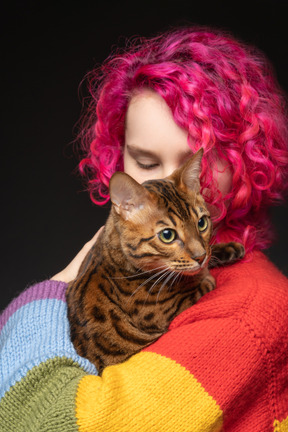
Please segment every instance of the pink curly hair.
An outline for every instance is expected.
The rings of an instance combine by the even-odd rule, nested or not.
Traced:
[[[194,153],[202,146],[204,150],[201,179],[202,191],[209,190],[205,197],[208,202],[218,208],[217,225],[214,241],[238,241],[244,244],[247,252],[255,248],[264,249],[270,245],[273,231],[268,215],[268,207],[283,200],[288,188],[287,164],[288,160],[288,136],[285,98],[274,77],[272,68],[264,56],[254,48],[244,45],[222,31],[196,27],[173,30],[153,38],[136,40],[128,45],[125,50],[119,50],[109,57],[102,67],[88,74],[88,85],[92,100],[84,119],[80,135],[84,156],[80,163],[80,172],[87,176],[91,199],[97,204],[103,204],[109,200],[108,186],[111,175],[117,170],[123,170],[123,151],[125,132],[125,117],[129,102],[135,93],[148,88],[158,93],[167,103],[177,124],[188,131],[188,143]],[[220,158],[233,173],[231,193],[223,197],[217,187],[217,182],[213,177],[214,162]]]

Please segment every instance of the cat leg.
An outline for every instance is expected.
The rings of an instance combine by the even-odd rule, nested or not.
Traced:
[[[200,283],[194,297],[193,303],[195,303],[202,297],[206,294],[214,289],[216,285],[216,282],[213,276],[209,273],[207,275]]]

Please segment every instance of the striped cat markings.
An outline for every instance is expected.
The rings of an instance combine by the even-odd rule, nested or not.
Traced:
[[[244,247],[238,243],[222,243],[211,247],[210,242],[213,229],[209,212],[200,191],[199,177],[201,168],[202,150],[200,150],[181,167],[164,179],[147,181],[141,185],[127,174],[120,172],[115,173],[110,180],[111,211],[105,226],[96,242],[82,263],[77,278],[69,284],[66,294],[71,339],[78,354],[89,359],[97,368],[100,374],[106,366],[122,362],[152,343],[166,332],[171,321],[183,311],[194,304],[204,295],[215,288],[215,281],[209,272],[208,265],[212,255],[219,264],[236,261],[244,256]]]

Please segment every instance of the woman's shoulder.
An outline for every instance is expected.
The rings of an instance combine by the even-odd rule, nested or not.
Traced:
[[[288,287],[287,278],[261,253],[255,252],[244,261],[212,271],[216,281],[216,289],[203,297],[193,306],[178,316],[171,324],[168,332],[155,343],[144,350],[169,359],[185,368],[217,403],[225,411],[234,417],[235,423],[243,419],[243,431],[245,422],[253,424],[255,413],[259,413],[262,422],[268,424],[275,413],[270,411],[270,406],[267,401],[271,400],[271,404],[283,406],[283,412],[278,413],[279,418],[287,418],[287,403],[282,401],[288,395],[283,393],[288,369],[287,349],[288,345],[287,329],[288,325]],[[246,420],[242,417],[245,410],[247,415]],[[272,387],[275,393],[269,392]]]
[[[237,305],[239,315],[241,308],[247,310],[253,308],[257,309],[257,306],[264,310],[272,310],[283,304],[287,304],[288,298],[288,278],[270,261],[266,255],[259,251],[252,252],[243,260],[233,265],[212,270],[212,273],[216,280],[216,290],[214,294],[216,299],[221,298],[224,303],[226,298],[228,303]]]
[[[228,266],[222,270],[217,269],[214,273],[219,290],[218,295],[225,298],[229,301],[233,299],[235,306],[237,306],[237,316],[249,316],[249,313],[257,313],[261,316],[273,316],[275,321],[287,315],[288,303],[288,279],[261,251],[255,251],[247,256],[243,261],[229,267]]]
[[[193,354],[193,358],[199,357],[201,363],[204,351],[207,355],[207,363],[210,355],[217,353],[217,362],[224,356],[231,359],[232,364],[236,357],[246,359],[251,355],[255,361],[266,362],[267,352],[271,361],[285,356],[287,363],[287,356],[288,338],[287,334],[288,322],[288,280],[262,252],[255,252],[242,261],[242,262],[211,271],[216,280],[216,288],[200,299],[196,304],[179,315],[170,325],[167,337],[160,339],[159,343],[165,347],[166,352],[160,354],[169,356],[169,350],[172,346],[177,345],[177,352],[185,351],[183,357],[187,357],[187,351]]]
[[[222,318],[226,320],[238,320],[245,323],[253,328],[268,327],[272,320],[274,324],[269,327],[283,331],[283,326],[288,326],[288,280],[266,256],[261,252],[257,251],[248,255],[245,260],[232,265],[214,269],[211,272],[216,280],[216,289],[203,297],[198,303],[188,310],[183,313],[173,321],[172,327],[201,320]]]
[[[221,268],[214,268],[211,272],[216,279],[219,285],[232,281],[237,286],[242,286],[243,281],[244,279],[250,281],[248,285],[252,285],[255,283],[264,283],[264,285],[270,284],[275,287],[275,282],[286,289],[287,289],[288,279],[269,259],[265,254],[259,251],[254,251],[242,260],[232,265]]]

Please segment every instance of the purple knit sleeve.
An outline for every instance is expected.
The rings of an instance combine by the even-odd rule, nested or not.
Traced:
[[[4,310],[0,316],[0,332],[10,317],[19,309],[23,306],[36,300],[51,299],[61,300],[65,302],[65,293],[67,286],[66,282],[62,282],[51,280],[46,280],[28,288],[24,291],[16,298],[10,303],[8,307]]]

